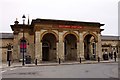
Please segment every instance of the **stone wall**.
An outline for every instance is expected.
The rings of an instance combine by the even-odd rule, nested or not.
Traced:
[[[30,35],[28,33],[25,34],[26,38],[28,42],[27,46],[28,46],[28,50],[27,50],[27,53],[29,53],[30,56],[32,57],[32,61],[34,61],[35,58],[35,50],[34,49],[35,49],[35,44],[34,44],[34,36],[33,35]],[[2,45],[0,47],[1,50],[2,50],[2,61],[4,61],[5,62],[7,60],[7,47],[6,47],[9,43],[13,45],[14,42],[13,39],[0,39],[0,42],[2,42]],[[112,46],[112,48],[115,48],[115,51],[117,51],[117,45],[118,45],[118,41],[115,40],[113,41],[113,40],[102,40],[101,45],[111,45]],[[56,55],[58,59],[58,56],[61,57],[62,59],[65,59],[63,58],[63,55],[62,55],[63,53],[61,53],[62,52],[61,49],[63,48],[61,46],[63,46],[63,45],[60,45],[60,43],[59,43],[59,45],[58,44],[56,45],[56,51],[53,52],[56,53],[58,51],[59,54]],[[20,51],[16,51],[19,52],[19,53],[17,53],[17,57],[16,54],[13,52],[13,49],[12,49],[12,56],[13,56],[13,60],[15,60],[17,58],[18,59],[19,57],[18,57],[18,54],[20,54]],[[102,49],[107,49],[109,53],[112,50],[110,47],[102,47]],[[63,35],[61,35],[61,37],[58,38],[61,40],[59,42],[62,42],[61,44],[63,43],[63,38],[62,38]],[[20,38],[16,40],[18,40],[22,38],[22,33],[21,34],[20,33],[18,37]],[[19,45],[17,45],[17,48],[19,48]],[[81,50],[80,53],[84,53]],[[102,51],[102,55],[104,51]],[[81,38],[80,38],[80,41],[81,41]],[[80,54],[80,56],[83,54]],[[79,56],[78,54],[77,56]],[[19,41],[18,44],[19,44]],[[80,45],[81,46],[81,44]],[[58,48],[57,47],[58,46]],[[40,50],[38,49],[38,50]],[[75,52],[75,53],[77,53]],[[63,34],[63,33],[62,33]],[[17,38],[17,37],[16,37]],[[82,48],[81,49],[82,49]],[[19,50],[19,49],[18,49]],[[64,50],[64,49],[63,49]],[[58,50],[59,50],[59,51]],[[40,53],[39,53],[40,54]],[[40,56],[40,55],[39,55]]]
[[[0,49],[2,49],[0,51],[2,51],[2,61],[7,61],[7,45],[10,44],[8,43],[13,44],[13,39],[0,39],[0,42],[2,42],[2,45],[0,45]],[[12,50],[13,52],[13,49]],[[13,55],[13,54],[12,53],[12,55]]]
[[[30,33],[26,33],[25,31],[24,35],[27,45],[27,52],[24,54],[27,55],[31,56],[32,60],[32,61],[36,58],[33,56],[35,56],[34,52],[35,54],[34,49],[34,36],[29,34]],[[23,53],[20,53],[20,42],[23,38],[23,33],[19,33],[19,34],[14,36],[14,45],[17,47],[14,47],[14,50],[16,50],[16,53],[15,53],[17,56],[16,55],[14,59],[19,59],[17,60],[22,59],[22,55],[21,54]],[[16,36],[18,37],[15,37]]]
[[[106,50],[108,54],[111,52],[117,52],[117,56],[119,52],[118,51],[119,47],[118,49],[118,41],[116,40],[102,40],[102,44],[100,45],[104,46],[102,48],[102,55]]]

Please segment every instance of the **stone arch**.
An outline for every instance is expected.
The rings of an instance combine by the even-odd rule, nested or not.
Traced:
[[[24,53],[24,56],[28,55],[28,48],[29,44],[28,39],[24,37],[24,39],[23,41],[23,37],[19,39],[18,44],[18,48],[19,54],[18,54],[20,62],[23,58],[23,55],[21,53],[25,52]],[[24,45],[24,50],[23,51],[23,47]],[[24,44],[22,43],[24,42]]]
[[[88,32],[90,33],[85,33],[83,36],[83,38],[84,40],[87,35],[92,35],[95,39],[96,43],[98,41],[98,37],[96,36],[97,35],[92,32]]]
[[[49,33],[53,34],[56,38],[56,41],[59,41],[59,38],[57,33],[53,31],[47,31],[43,32],[40,36],[41,36],[41,40],[39,41],[41,41],[44,35],[48,33]]]
[[[56,37],[54,34],[50,33],[45,33],[47,34],[44,34],[41,41],[42,43],[42,61],[56,61],[57,57],[56,58],[57,54],[57,50],[56,49],[57,47],[56,42],[57,44],[56,40],[57,42]]]
[[[77,34],[74,32],[66,32],[63,36],[63,42],[64,40],[66,36],[66,35],[71,34],[72,34],[76,37],[77,41],[78,42],[79,42],[79,38],[78,34]]]
[[[18,44],[20,45],[21,40],[23,40],[23,37],[19,39]],[[28,39],[24,37],[25,41],[26,39],[27,44],[29,44],[29,40]]]
[[[76,61],[77,59],[77,43],[79,40],[78,41],[79,38],[77,34],[73,32],[66,32],[63,36],[64,40],[63,38],[64,42],[64,52],[65,60],[68,61]]]
[[[86,60],[89,60],[94,59],[95,61],[96,57],[96,52],[97,54],[96,49],[96,44],[98,41],[98,37],[96,36],[97,35],[91,32],[87,32],[89,33],[85,33],[83,36],[84,46],[84,56]]]

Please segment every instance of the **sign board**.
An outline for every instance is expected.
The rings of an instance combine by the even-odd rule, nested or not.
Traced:
[[[75,26],[63,25],[59,25],[59,28],[69,28],[76,29],[80,29],[84,27],[80,26]]]

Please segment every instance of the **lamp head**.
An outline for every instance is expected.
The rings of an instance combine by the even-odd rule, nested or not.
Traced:
[[[26,18],[24,14],[22,17],[24,20]]]

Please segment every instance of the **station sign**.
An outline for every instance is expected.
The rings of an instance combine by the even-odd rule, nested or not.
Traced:
[[[75,26],[63,25],[59,25],[59,28],[69,28],[76,29],[80,29],[84,27],[80,26]]]

